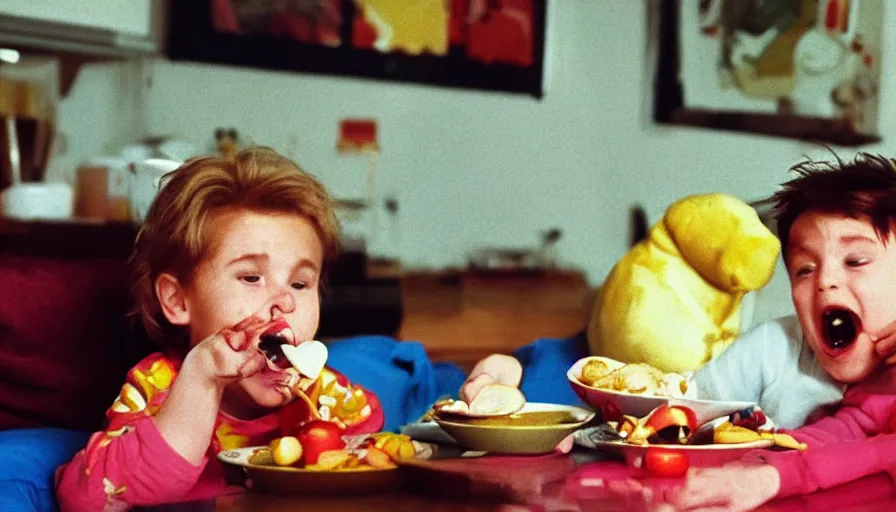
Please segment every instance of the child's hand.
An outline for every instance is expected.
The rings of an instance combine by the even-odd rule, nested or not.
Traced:
[[[251,316],[233,327],[224,329],[199,343],[189,352],[187,357],[201,376],[215,384],[221,385],[233,380],[249,377],[261,371],[266,365],[265,357],[257,348],[264,329],[269,324],[256,316]]]
[[[889,325],[880,333],[871,336],[876,353],[885,360],[887,364],[896,364],[896,321]]]
[[[484,386],[497,383],[515,387],[519,386],[522,375],[522,367],[518,360],[510,356],[501,354],[493,354],[483,359],[476,364],[459,391],[460,399],[468,403],[475,397]]]
[[[773,465],[757,463],[733,462],[720,467],[690,469],[684,486],[670,493],[667,505],[677,511],[719,510],[734,511],[752,510],[771,499],[778,493],[780,486],[780,477]]]

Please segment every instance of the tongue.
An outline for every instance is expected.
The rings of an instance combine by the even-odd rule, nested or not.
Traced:
[[[837,349],[844,348],[851,344],[855,339],[857,334],[856,327],[851,314],[847,311],[843,310],[831,310],[824,313],[823,318],[823,323],[828,344],[833,348]]]

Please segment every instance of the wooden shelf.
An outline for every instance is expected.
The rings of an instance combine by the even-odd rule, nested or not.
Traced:
[[[470,272],[410,273],[402,277],[404,318],[398,334],[399,339],[421,341],[433,360],[450,360],[468,369],[481,358],[493,353],[508,353],[541,337],[563,338],[577,334],[586,327],[593,301],[594,292],[583,275],[573,272],[547,271],[540,274],[520,276],[508,275],[483,277]]]

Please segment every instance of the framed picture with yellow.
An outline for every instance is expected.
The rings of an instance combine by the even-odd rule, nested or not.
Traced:
[[[206,0],[171,3],[168,54],[173,60],[197,61],[269,69],[349,76],[525,94],[540,98],[543,93],[542,85],[546,0],[331,0]]]
[[[772,2],[756,0],[665,0],[650,2],[658,19],[654,117],[657,122],[754,133],[849,146],[878,142],[879,93],[884,2],[859,0],[783,0]]]

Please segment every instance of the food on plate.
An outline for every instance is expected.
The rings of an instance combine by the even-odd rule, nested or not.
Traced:
[[[643,395],[678,397],[683,397],[687,390],[688,380],[686,376],[673,372],[664,372],[644,363],[637,363],[625,364],[608,358],[598,357],[590,357],[582,366],[578,379],[585,385],[601,389]]]
[[[716,426],[713,432],[713,442],[717,444],[737,444],[748,443],[763,440],[772,440],[776,446],[804,451],[807,449],[807,444],[796,441],[791,435],[772,432],[758,432],[744,427],[738,426],[727,421]]]
[[[313,379],[318,378],[325,365],[328,355],[328,348],[320,341],[312,340],[300,344],[296,346],[287,344],[281,346],[281,350],[285,357],[300,374],[308,378]]]
[[[659,447],[648,448],[643,458],[643,467],[650,474],[658,477],[673,478],[681,477],[685,475],[690,466],[690,462],[687,455],[684,451]]]
[[[612,373],[611,376],[615,377],[615,385],[616,389],[635,394],[655,394],[661,383],[664,376],[664,373],[645,363],[637,363],[626,365]]]
[[[266,447],[256,449],[249,458],[249,462],[255,465],[289,467],[313,471],[327,471],[389,469],[397,467],[398,461],[417,457],[418,449],[416,444],[406,435],[387,432],[378,433],[367,436],[357,436],[353,439],[340,437],[338,442],[331,442],[333,434],[320,432],[321,426],[317,425],[308,429],[308,434],[303,438],[286,436],[275,439]],[[345,439],[350,439],[351,443],[347,444]]]
[[[583,383],[590,385],[594,385],[604,377],[610,374],[613,370],[606,361],[599,359],[591,359],[585,363],[582,369],[581,379]]]
[[[696,432],[699,425],[695,414],[689,407],[661,405],[642,418],[625,415],[617,428],[618,435],[627,443],[643,445],[650,444],[687,444]]]
[[[292,436],[286,436],[272,441],[269,446],[271,451],[274,463],[280,466],[289,466],[294,464],[301,459],[303,452],[302,446],[298,439]]]
[[[392,459],[396,460],[412,458],[416,455],[416,449],[410,437],[403,434],[379,433],[370,437],[375,441],[373,447],[384,452]]]
[[[299,431],[296,437],[301,444],[304,453],[303,460],[306,465],[317,463],[321,453],[332,450],[342,450],[345,446],[345,442],[342,437],[345,431],[336,424],[332,422],[321,420],[313,420],[302,427]]]
[[[460,400],[447,400],[436,403],[433,408],[436,414],[450,414],[475,417],[488,416],[501,416],[513,414],[521,410],[526,403],[525,397],[518,388],[500,384],[491,384],[483,387],[469,404]]]
[[[473,426],[529,426],[536,427],[554,425],[576,424],[582,421],[581,416],[570,410],[549,410],[545,411],[523,411],[501,416],[470,417],[463,420],[465,424]]]
[[[364,460],[370,465],[377,468],[385,469],[397,467],[391,456],[386,452],[375,447],[369,447]]]

